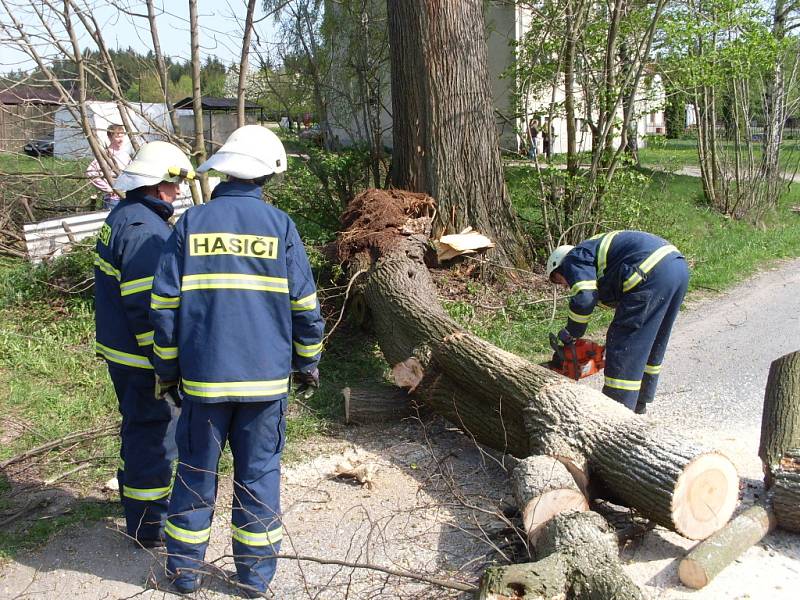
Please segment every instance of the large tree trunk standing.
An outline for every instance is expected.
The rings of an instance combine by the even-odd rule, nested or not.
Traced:
[[[764,467],[766,488],[772,487],[775,472],[785,452],[795,448],[800,448],[800,351],[781,356],[771,364],[766,386],[762,419],[759,455]]]
[[[340,257],[349,259],[352,269],[368,269],[362,289],[383,354],[391,366],[416,356],[424,368],[424,376],[415,388],[415,395],[477,440],[498,450],[523,457],[533,454],[547,454],[579,468],[598,480],[614,495],[650,519],[691,539],[703,539],[724,525],[731,516],[738,497],[738,478],[730,460],[666,429],[662,424],[640,417],[599,393],[507,352],[463,331],[438,304],[435,287],[423,260],[427,239],[425,235],[402,235],[400,231],[419,230],[420,208],[431,206],[418,198],[411,201],[401,192],[369,191],[356,198],[346,214],[344,231],[339,243]],[[392,227],[386,216],[406,212]]]
[[[391,182],[394,187],[428,194],[436,199],[438,210],[434,224],[434,237],[447,233],[457,233],[470,225],[496,242],[495,258],[506,265],[526,263],[528,245],[522,234],[505,186],[494,115],[485,37],[482,0],[387,0],[390,42],[393,122],[393,153]]]

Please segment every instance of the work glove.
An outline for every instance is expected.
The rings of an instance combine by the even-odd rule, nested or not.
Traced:
[[[315,367],[312,371],[306,372],[299,371],[294,373],[293,376],[294,382],[298,385],[295,391],[295,395],[304,399],[307,399],[311,397],[319,386],[319,370]]]
[[[565,327],[559,331],[558,336],[559,341],[561,342],[563,346],[570,346],[575,344],[576,340],[568,331]]]
[[[155,392],[155,396],[156,400],[170,402],[177,407],[181,407],[181,399],[177,381],[165,381],[156,375]]]

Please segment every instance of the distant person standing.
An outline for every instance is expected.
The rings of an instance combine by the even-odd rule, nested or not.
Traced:
[[[550,121],[544,123],[541,133],[542,137],[543,153],[546,159],[549,159],[551,156],[551,142]]]
[[[528,159],[534,160],[537,154],[538,148],[537,148],[539,129],[539,122],[536,118],[529,120],[528,127],[528,136],[529,146]]]
[[[131,158],[127,151],[123,147],[125,136],[125,131],[122,125],[112,124],[107,129],[108,145],[105,149],[108,161],[116,166],[119,171],[124,170],[130,162]],[[120,201],[120,197],[112,187],[114,182],[107,181],[100,167],[99,161],[95,158],[88,166],[86,174],[93,186],[103,193],[103,209],[112,210]]]

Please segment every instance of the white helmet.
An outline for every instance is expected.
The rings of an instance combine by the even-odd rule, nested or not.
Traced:
[[[186,155],[175,145],[162,141],[152,141],[141,146],[131,161],[120,174],[112,186],[117,191],[129,191],[140,187],[155,185],[162,182],[177,183],[184,179],[193,179],[195,175],[194,169]]]
[[[546,267],[547,277],[549,278],[553,271],[557,269],[562,263],[567,254],[575,247],[572,245],[560,245],[550,255],[547,260]]]
[[[235,130],[229,137],[221,148],[210,158],[198,167],[198,172],[204,172],[213,169],[230,176],[240,179],[254,179],[286,171],[287,165],[286,152],[280,139],[270,130],[259,125],[246,125]]]

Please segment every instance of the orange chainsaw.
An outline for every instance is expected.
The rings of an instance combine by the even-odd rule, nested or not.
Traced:
[[[593,342],[585,339],[577,339],[574,344],[562,346],[555,334],[550,333],[549,340],[554,353],[553,360],[543,365],[550,369],[575,380],[590,376],[601,371],[605,365],[605,346]]]

